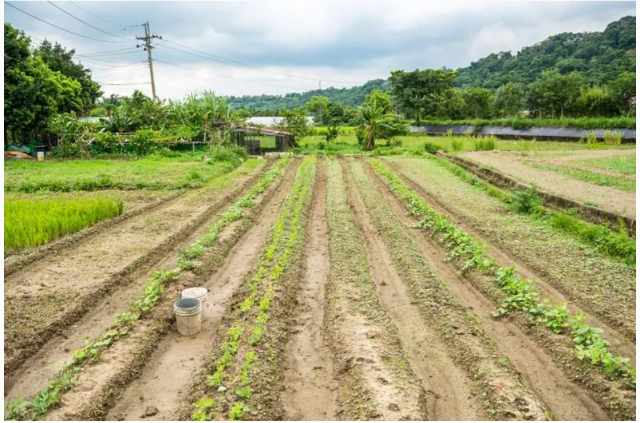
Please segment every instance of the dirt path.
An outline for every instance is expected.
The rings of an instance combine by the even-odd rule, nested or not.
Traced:
[[[607,186],[601,186],[572,178],[556,172],[533,168],[522,162],[520,156],[510,153],[492,152],[473,152],[460,154],[460,156],[474,161],[478,163],[491,166],[501,172],[529,184],[534,184],[542,190],[557,194],[583,203],[588,202],[596,202],[601,208],[635,218],[636,214],[636,199],[635,192],[630,192]]]
[[[427,324],[419,324],[423,319],[405,284],[396,270],[388,250],[372,222],[351,174],[346,169],[347,163],[341,162],[349,188],[349,203],[355,214],[357,223],[363,234],[368,254],[368,260],[378,295],[383,305],[399,332],[400,337],[403,341],[403,348],[414,373],[418,376],[427,395],[427,415],[430,420],[487,420],[486,416],[472,381],[467,378],[463,369],[456,365],[450,357],[450,348],[440,341],[439,337]]]
[[[335,420],[337,408],[337,384],[333,379],[333,364],[329,358],[329,352],[323,341],[323,334],[321,330],[323,326],[325,295],[325,284],[330,266],[329,259],[328,230],[326,218],[326,162],[319,161],[317,179],[307,232],[307,242],[305,246],[305,276],[302,281],[300,307],[301,311],[296,320],[297,324],[292,328],[294,334],[286,347],[287,355],[287,367],[284,377],[285,390],[281,398],[288,420]]]
[[[487,206],[478,202],[473,196],[486,194],[474,192],[471,196],[465,196],[464,188],[472,192],[473,188],[460,181],[456,181],[453,174],[447,186],[435,174],[411,171],[396,161],[384,161],[392,167],[405,183],[421,195],[436,211],[452,217],[452,221],[460,228],[478,239],[488,241],[489,254],[504,266],[514,265],[522,275],[528,278],[535,278],[536,284],[544,294],[560,302],[566,302],[571,311],[586,313],[588,324],[604,329],[607,337],[620,341],[619,345],[613,345],[611,349],[635,360],[635,332],[628,316],[618,313],[620,302],[593,300],[587,291],[591,289],[598,293],[611,284],[621,290],[618,296],[629,295],[622,289],[624,285],[614,280],[602,281],[602,273],[615,272],[606,276],[613,279],[623,266],[612,267],[606,258],[584,257],[584,253],[569,245],[573,250],[546,240],[552,236],[548,231],[541,230],[523,216],[514,216],[507,218],[508,214],[500,204],[497,210],[486,211]],[[536,244],[536,238],[549,244]],[[571,284],[575,279],[583,282],[577,285]],[[487,196],[488,202],[496,202]],[[633,309],[631,317],[636,317]],[[507,220],[508,227],[502,220]],[[587,268],[582,267],[588,262]]]
[[[251,169],[240,168],[215,183],[171,201],[152,211],[125,221],[103,232],[99,236],[91,237],[65,253],[21,270],[5,279],[5,376],[50,339],[78,320],[118,287],[135,281],[136,272],[146,272],[180,242],[186,239],[217,211],[232,201],[258,178],[263,168]],[[227,189],[232,183],[234,188]]]
[[[335,373],[340,388],[338,418],[349,420],[423,420],[426,415],[427,398],[419,380],[413,372],[404,354],[398,332],[382,306],[376,292],[376,287],[371,275],[363,240],[355,222],[355,217],[348,204],[347,189],[340,165],[333,159],[327,159],[327,214],[329,229],[329,250],[331,255],[329,275],[326,287],[328,299],[325,304],[325,328],[333,356]]]
[[[278,187],[274,187],[276,193],[265,205],[255,224],[232,250],[226,258],[222,267],[202,285],[209,289],[207,318],[202,325],[202,331],[195,337],[182,337],[174,329],[163,338],[141,372],[139,377],[129,384],[106,415],[107,420],[173,420],[175,411],[180,407],[183,395],[187,393],[198,371],[203,365],[208,356],[214,338],[219,335],[219,323],[235,292],[247,273],[251,271],[256,264],[255,259],[263,245],[269,230],[277,218],[279,207],[290,191],[297,166],[292,165],[284,177],[284,182]],[[145,418],[144,413],[147,407],[157,407],[158,413]]]

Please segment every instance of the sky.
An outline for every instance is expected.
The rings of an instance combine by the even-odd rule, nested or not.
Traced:
[[[136,88],[151,96],[150,77],[146,51],[135,46],[143,43],[135,38],[144,36],[143,22],[149,22],[151,33],[161,37],[151,40],[157,96],[163,99],[180,99],[194,91],[212,90],[223,95],[282,94],[329,87],[343,88],[361,84],[369,80],[388,77],[391,71],[446,67],[452,69],[463,67],[493,52],[510,51],[515,54],[520,49],[562,32],[604,31],[608,23],[628,15],[636,15],[636,2],[506,2],[484,1],[465,2],[441,1],[437,3],[422,1],[369,2],[365,1],[316,2],[300,1],[281,2],[126,2],[85,2],[8,1],[4,5],[4,21],[24,31],[37,44],[43,39],[56,40],[66,47],[75,49],[77,60],[93,70],[93,79],[103,84],[105,94],[130,95]],[[32,17],[7,5],[14,5]]]

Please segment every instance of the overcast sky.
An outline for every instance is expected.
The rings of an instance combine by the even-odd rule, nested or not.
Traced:
[[[102,2],[27,2],[9,1],[4,5],[4,20],[27,33],[36,44],[41,39],[57,40],[63,45],[76,50],[77,58],[94,70],[94,79],[102,83],[115,84],[144,83],[140,85],[103,85],[105,93],[129,94],[136,88],[150,95],[149,72],[146,62],[146,52],[136,46],[136,37],[145,34],[141,23],[149,21],[152,33],[163,37],[154,41],[153,57],[157,93],[160,98],[183,98],[187,92],[209,89],[227,95],[260,94],[280,94],[306,91],[320,86],[349,87],[376,78],[387,78],[392,70],[401,69],[407,70],[448,67],[454,69],[465,66],[493,52],[519,50],[560,32],[603,31],[607,24],[624,16],[637,14],[635,2],[453,2],[449,1],[379,2]],[[8,2],[40,19],[93,40],[74,35],[46,24],[11,7]]]

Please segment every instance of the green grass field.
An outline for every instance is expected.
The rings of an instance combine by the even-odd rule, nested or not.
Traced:
[[[458,137],[443,137],[420,135],[408,135],[395,138],[397,144],[389,146],[387,140],[376,140],[376,147],[383,149],[400,147],[408,151],[414,150],[424,150],[424,145],[427,141],[436,145],[441,149],[450,152],[455,152],[452,144],[457,143],[461,146],[458,151],[474,151],[476,138],[462,136]],[[507,151],[534,151],[567,150],[610,149],[628,149],[635,148],[635,144],[627,144],[616,146],[608,146],[603,143],[596,144],[595,146],[573,142],[534,141],[524,140],[496,140],[496,149]],[[324,135],[314,135],[303,138],[300,142],[300,152],[307,153],[319,152],[320,147],[326,151],[332,151],[338,153],[358,154],[364,152],[358,145],[356,135],[339,135],[333,143],[327,144]]]
[[[73,160],[36,162],[32,161],[6,161],[4,166],[5,192],[22,192],[31,193],[41,191],[67,192],[74,191],[108,189],[176,189],[197,187],[217,176],[230,172],[243,161],[239,157],[228,153],[205,152],[201,153],[184,153],[174,157],[166,157],[150,156],[136,160]],[[212,160],[205,161],[204,156]]]
[[[623,174],[627,175],[636,173],[636,155],[626,155],[624,156],[616,156],[593,159],[589,159],[573,162],[582,166],[617,172]]]
[[[39,246],[66,234],[72,233],[106,219],[123,214],[123,203],[122,199],[106,198],[75,198],[69,195],[56,198],[44,198],[40,199],[30,198],[5,198],[4,205],[4,236],[5,252],[23,248]]]

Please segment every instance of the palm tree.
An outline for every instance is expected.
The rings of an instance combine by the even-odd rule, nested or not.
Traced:
[[[381,127],[390,128],[387,122],[396,115],[386,112],[384,106],[379,102],[377,98],[372,98],[371,101],[366,102],[358,108],[358,119],[360,123],[360,127],[367,133],[366,150],[368,151],[373,150],[375,138],[377,128]]]

